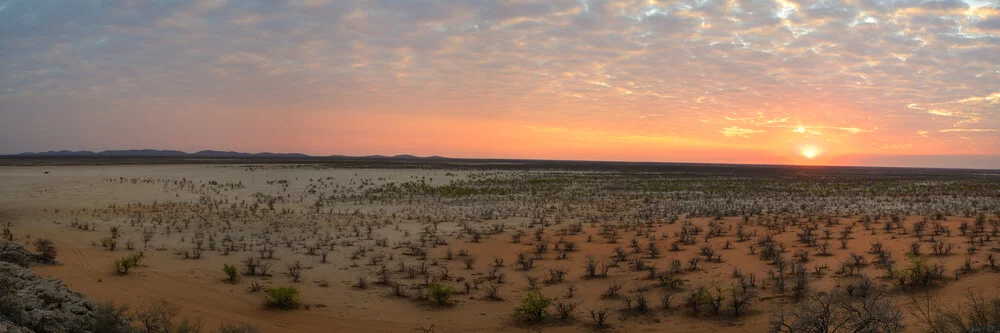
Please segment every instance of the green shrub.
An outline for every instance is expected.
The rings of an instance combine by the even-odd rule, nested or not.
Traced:
[[[111,333],[129,333],[134,332],[132,328],[129,324],[130,320],[127,314],[127,306],[118,307],[113,302],[99,303],[94,307],[93,316],[90,325],[90,330],[94,332]]]
[[[114,267],[118,273],[124,275],[129,273],[130,269],[134,268],[139,266],[140,262],[144,255],[141,252],[139,253],[117,259],[112,263]]]
[[[438,304],[442,305],[447,303],[453,295],[453,289],[439,282],[434,282],[429,284],[425,291],[425,295],[430,298],[435,300]]]
[[[513,318],[536,322],[541,322],[547,313],[547,309],[552,303],[554,299],[543,296],[539,291],[529,291],[521,301],[521,305],[514,309]]]
[[[297,308],[299,304],[298,295],[299,297],[300,292],[297,288],[289,286],[284,287],[271,288],[266,291],[265,301],[268,306],[283,309],[290,309]]]
[[[223,270],[227,276],[229,282],[234,283],[238,281],[239,279],[239,273],[237,269],[234,265],[224,264]]]
[[[915,255],[909,255],[910,264],[901,270],[892,271],[892,275],[901,286],[907,285],[917,287],[929,287],[935,280],[939,280],[943,278],[944,269],[942,265],[938,264],[931,265],[927,263],[927,260]]]
[[[117,240],[113,238],[109,237],[101,239],[101,245],[102,247],[107,249],[110,251],[114,251],[117,247]]]
[[[135,261],[133,261],[131,257],[121,257],[123,258],[116,259],[113,263],[117,273],[124,275],[129,273],[129,270],[135,266]]]

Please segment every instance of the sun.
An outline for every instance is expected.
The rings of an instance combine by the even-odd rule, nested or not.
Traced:
[[[816,157],[820,154],[820,150],[817,147],[813,146],[806,146],[801,149],[800,154],[804,157],[808,159],[811,159]]]

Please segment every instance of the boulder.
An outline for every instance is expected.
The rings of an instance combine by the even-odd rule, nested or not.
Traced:
[[[94,305],[82,295],[71,290],[61,281],[49,278],[40,278],[29,268],[23,266],[21,261],[40,262],[38,258],[17,244],[0,241],[0,333],[89,333],[90,323],[93,317]]]

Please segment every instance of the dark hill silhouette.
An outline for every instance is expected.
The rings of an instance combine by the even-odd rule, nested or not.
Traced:
[[[99,152],[87,151],[71,151],[67,150],[40,152],[27,152],[14,155],[12,156],[41,157],[168,157],[235,158],[255,157],[272,158],[306,158],[315,157],[338,158],[397,159],[421,159],[424,158],[411,155],[400,155],[389,157],[390,156],[376,155],[357,157],[340,155],[320,156],[315,156],[299,153],[275,153],[269,152],[253,153],[230,151],[204,150],[193,153],[187,153],[182,151],[172,150],[138,149],[130,150],[108,150]],[[433,158],[442,159],[442,157],[436,156]]]

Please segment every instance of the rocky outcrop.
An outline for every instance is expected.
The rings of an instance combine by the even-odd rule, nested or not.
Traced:
[[[0,240],[0,262],[4,262],[13,263],[26,268],[30,263],[45,263],[45,260],[39,256],[29,251],[23,247],[15,243],[4,240]]]
[[[40,258],[14,243],[0,241],[0,333],[88,333],[94,310],[93,304],[82,295],[69,289],[65,284],[58,280],[38,277],[32,270],[23,266],[24,262],[40,262]]]
[[[31,330],[14,324],[0,317],[0,333],[36,333]]]

